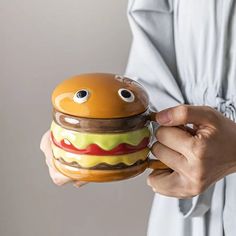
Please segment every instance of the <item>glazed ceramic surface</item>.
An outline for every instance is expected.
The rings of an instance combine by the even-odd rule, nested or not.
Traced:
[[[53,106],[60,112],[80,117],[95,118],[115,118],[126,117],[139,114],[147,110],[149,102],[148,96],[144,89],[139,84],[128,78],[111,74],[96,73],[98,74],[88,74],[76,76],[64,81],[55,88],[52,97]],[[87,94],[83,101],[76,100],[76,93],[81,91],[85,91]],[[119,95],[124,91],[128,91],[132,93],[131,98],[127,99]]]
[[[111,74],[98,73],[75,76],[64,81],[56,87],[52,95],[53,111],[53,121],[51,127],[51,141],[55,167],[63,174],[73,179],[85,181],[101,182],[119,180],[129,178],[142,173],[149,165],[148,155],[149,151],[148,145],[150,140],[151,133],[149,127],[150,121],[149,100],[148,96],[143,87],[136,82],[128,78]]]

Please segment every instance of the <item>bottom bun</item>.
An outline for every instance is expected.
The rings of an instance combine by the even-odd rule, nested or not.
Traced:
[[[68,177],[74,180],[76,180],[88,182],[108,182],[122,180],[134,177],[142,173],[147,167],[148,169],[148,160],[140,164],[126,168],[117,170],[98,170],[84,169],[80,169],[66,165],[65,165],[58,161],[53,158],[53,162],[55,167],[59,172]]]

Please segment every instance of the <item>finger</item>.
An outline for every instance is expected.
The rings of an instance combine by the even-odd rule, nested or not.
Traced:
[[[41,151],[45,152],[45,150],[49,149],[47,148],[51,146],[50,137],[50,130],[48,130],[42,137],[40,144],[40,147]]]
[[[45,149],[44,152],[46,163],[48,167],[55,169],[53,162],[53,157],[54,159],[52,149],[50,146],[49,148]]]
[[[49,173],[51,178],[56,185],[60,186],[73,181],[69,178],[57,171],[52,161],[54,157],[53,156],[51,145],[50,135],[50,131],[47,131],[43,136],[40,145],[40,149],[44,152],[46,159],[46,163],[49,168]]]
[[[57,171],[53,168],[49,168],[49,173],[51,178],[56,185],[61,186],[67,183],[72,182],[72,179],[69,178],[63,175]]]
[[[52,169],[56,170],[52,162],[53,156],[53,154],[51,144],[51,133],[49,129],[43,136],[41,140],[40,147],[40,148],[44,154],[46,158],[46,163],[49,168],[54,168]]]
[[[166,127],[162,126],[157,130],[156,135],[157,140],[164,145],[182,154],[187,157],[190,153],[192,149],[194,142],[194,138],[190,133],[183,130],[177,127]]]
[[[168,196],[182,198],[183,196],[181,193],[181,180],[178,173],[177,172],[163,171],[156,171],[152,173],[148,176],[147,183],[153,190],[153,191],[163,195]]]
[[[217,112],[213,108],[206,106],[195,106],[185,105],[182,105],[178,106],[166,109],[155,114],[155,120],[160,124],[166,126],[176,126],[188,124],[203,125],[217,125],[219,122],[219,116]]]
[[[185,157],[179,153],[162,144],[158,142],[156,142],[152,147],[151,151],[154,156],[155,156],[162,162],[172,169],[178,172],[182,172],[182,171],[185,167],[187,163],[187,161]]]
[[[157,193],[155,186],[153,182],[153,178],[152,180],[153,177],[158,175],[158,176],[162,175],[162,174],[166,176],[172,173],[172,171],[170,170],[153,170],[149,176],[148,175],[147,181],[147,185],[151,187],[154,193],[155,192]]]
[[[190,125],[192,126],[186,125],[181,125],[177,127],[181,129],[182,129],[182,130],[187,132],[191,134],[192,136],[196,135],[197,128],[196,125]]]
[[[49,167],[55,169],[54,165],[53,165],[52,161],[53,157],[54,159],[51,145],[50,132],[51,131],[47,131],[43,136],[41,141],[40,148],[43,152],[45,155],[46,159],[46,163],[48,166]]]
[[[192,128],[195,132],[199,129],[199,126],[195,124],[194,125],[193,123]]]

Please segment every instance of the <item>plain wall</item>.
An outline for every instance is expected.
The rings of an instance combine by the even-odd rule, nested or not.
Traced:
[[[0,0],[0,126],[1,130],[0,141],[0,236],[79,236],[122,236],[146,236],[146,228],[153,195],[150,188],[146,186],[146,173],[133,179],[121,182],[101,184],[90,184],[78,190],[70,184],[62,187],[55,186],[50,179],[44,157],[39,149],[39,145],[42,134],[48,129],[51,121],[51,108],[50,96],[53,89],[60,81],[72,75],[88,72],[111,72],[120,74],[124,73],[131,41],[131,34],[126,16],[127,0],[101,0],[97,1],[93,0]]]

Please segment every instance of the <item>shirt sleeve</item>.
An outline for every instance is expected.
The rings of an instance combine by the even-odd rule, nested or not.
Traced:
[[[148,91],[152,105],[159,110],[185,102],[178,85],[176,63],[175,59],[174,40],[173,32],[172,9],[170,3],[163,4],[163,1],[149,1],[151,0],[143,1],[130,0],[127,13],[133,37],[129,58],[126,69],[125,74],[126,75],[140,82]]]
[[[155,110],[159,110],[185,103],[184,97],[180,90],[175,55],[173,23],[173,15],[172,0],[163,0],[129,0],[127,14],[133,37],[128,61],[125,73],[126,76],[136,80],[144,86],[149,94],[151,102],[151,108]],[[179,211],[186,217],[203,215],[209,209],[213,188],[211,188],[201,195],[187,200],[179,200]]]

